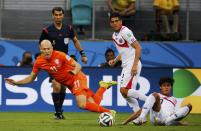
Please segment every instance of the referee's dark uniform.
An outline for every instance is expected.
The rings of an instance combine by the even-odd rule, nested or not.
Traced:
[[[69,40],[74,38],[75,36],[74,30],[73,29],[71,25],[62,24],[62,28],[60,30],[56,28],[54,24],[51,24],[51,25],[45,28],[43,28],[42,34],[41,34],[39,42],[41,43],[42,40],[46,39],[51,41],[54,50],[61,51],[67,54],[68,54],[68,48]],[[59,92],[61,93],[52,93],[52,98],[54,103],[55,111],[56,111],[54,115],[55,115],[55,119],[64,119],[62,107],[65,98],[66,92],[65,94],[65,90],[63,90]],[[50,75],[50,83],[53,79]]]
[[[63,24],[61,29],[59,30],[53,25],[55,24],[53,24],[49,26],[45,28],[44,27],[42,33],[40,37],[40,41],[38,42],[40,42],[45,39],[47,39],[51,41],[54,49],[55,50],[61,51],[67,54],[68,54],[68,48],[69,40],[74,38],[75,34],[73,29],[71,25],[69,25]]]

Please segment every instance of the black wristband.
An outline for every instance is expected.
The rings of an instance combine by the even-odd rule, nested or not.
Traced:
[[[82,50],[79,52],[81,56],[86,56],[84,52],[84,50]]]

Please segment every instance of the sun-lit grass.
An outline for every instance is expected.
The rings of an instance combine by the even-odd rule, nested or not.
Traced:
[[[149,122],[142,126],[136,126],[131,123],[125,126],[124,126],[120,124],[125,118],[129,116],[129,114],[127,113],[119,113],[116,115],[116,119],[115,124],[111,127],[100,127],[98,124],[97,119],[99,114],[97,113],[83,112],[81,113],[69,112],[64,113],[64,114],[66,118],[65,120],[54,120],[53,118],[53,114],[48,112],[0,112],[0,131],[143,131],[147,130],[172,131],[179,130],[186,131],[184,130],[189,131],[200,130],[201,128],[201,115],[190,115],[186,118],[183,120],[188,122],[190,124],[187,126],[173,126],[169,127],[163,126],[154,126],[149,123]]]

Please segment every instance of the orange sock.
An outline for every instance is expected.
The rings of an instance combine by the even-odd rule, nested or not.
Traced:
[[[90,111],[93,112],[102,112],[100,113],[105,112],[110,112],[110,110],[103,107],[95,103],[91,103],[87,102],[85,108],[85,109]]]
[[[100,87],[96,92],[94,96],[93,97],[95,101],[95,103],[99,105],[103,97],[103,94],[106,90],[106,88],[102,87]]]

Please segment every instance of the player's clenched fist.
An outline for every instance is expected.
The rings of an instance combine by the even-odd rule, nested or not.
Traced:
[[[82,58],[81,59],[84,64],[88,64],[87,63],[88,60],[86,56],[82,56]]]
[[[115,59],[111,60],[107,63],[111,66],[114,66],[116,63]]]

